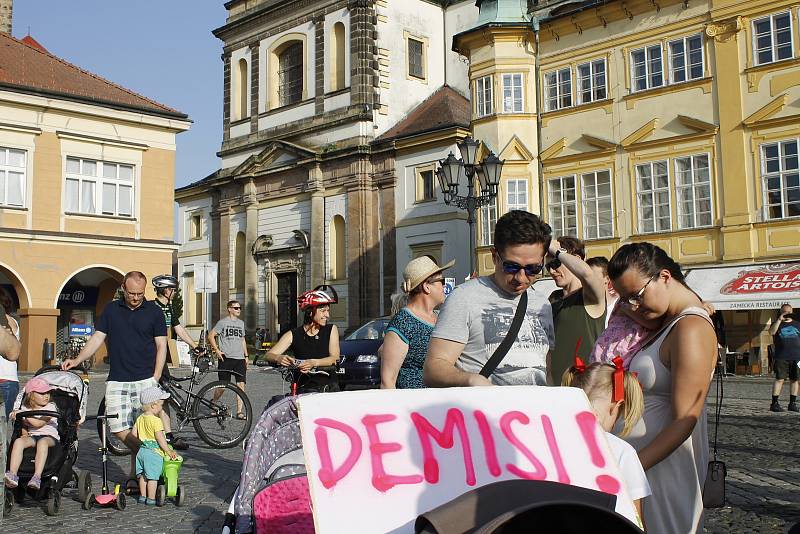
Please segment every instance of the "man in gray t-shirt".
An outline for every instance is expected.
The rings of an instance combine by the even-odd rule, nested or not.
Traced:
[[[551,228],[537,216],[526,211],[514,210],[502,216],[495,225],[493,257],[495,269],[492,275],[474,279],[458,287],[445,301],[432,334],[425,363],[423,377],[427,387],[438,387],[493,385],[529,385],[551,383],[549,359],[554,342],[554,334],[551,308],[546,295],[530,287],[543,270],[545,256],[551,237]],[[478,374],[509,330],[520,295],[528,290],[528,306],[519,334],[508,352],[489,380]]]
[[[245,337],[245,324],[240,318],[242,305],[237,300],[232,300],[227,303],[228,316],[220,319],[209,333],[208,338],[210,344],[219,361],[218,370],[218,379],[228,382],[232,375],[238,386],[244,391],[246,383],[247,363],[248,352]],[[245,417],[241,401],[237,396],[237,417]],[[214,401],[218,400],[225,389],[219,388],[214,394]]]
[[[445,302],[438,318],[432,337],[464,344],[456,366],[461,370],[471,373],[478,373],[503,340],[511,325],[520,297],[519,295],[512,296],[498,287],[491,276],[485,276],[470,281],[457,287]],[[492,382],[497,385],[547,385],[547,356],[554,344],[554,331],[551,307],[546,293],[531,286],[528,290],[527,310],[518,335],[508,352],[491,377]]]

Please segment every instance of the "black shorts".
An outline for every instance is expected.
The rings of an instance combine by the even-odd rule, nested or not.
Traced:
[[[800,368],[798,368],[798,360],[775,359],[773,365],[775,373],[776,379],[781,380],[788,378],[791,381],[797,381],[800,374]]]
[[[232,375],[235,382],[241,382],[246,383],[247,359],[241,359],[225,358],[227,359],[220,360],[218,366],[218,378],[222,381],[230,381]],[[233,371],[242,376],[235,375],[227,371]]]

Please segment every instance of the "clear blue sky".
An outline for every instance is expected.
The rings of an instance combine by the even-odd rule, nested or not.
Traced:
[[[194,122],[190,130],[177,136],[176,186],[181,186],[202,178],[220,167],[216,155],[221,143],[222,78],[221,43],[210,31],[224,24],[226,13],[221,0],[15,0],[13,7],[13,37],[22,38],[29,33],[53,54],[134,91],[189,115]]]

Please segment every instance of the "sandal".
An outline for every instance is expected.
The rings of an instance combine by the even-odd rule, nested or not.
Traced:
[[[19,484],[19,480],[18,476],[14,474],[7,470],[4,477],[4,481],[7,488],[12,489],[16,488]]]

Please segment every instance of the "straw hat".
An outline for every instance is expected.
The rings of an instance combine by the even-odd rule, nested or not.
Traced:
[[[421,256],[410,261],[405,268],[403,272],[403,281],[402,288],[405,293],[409,293],[431,276],[450,268],[455,264],[455,259],[442,266],[438,266],[434,260],[427,256]]]

